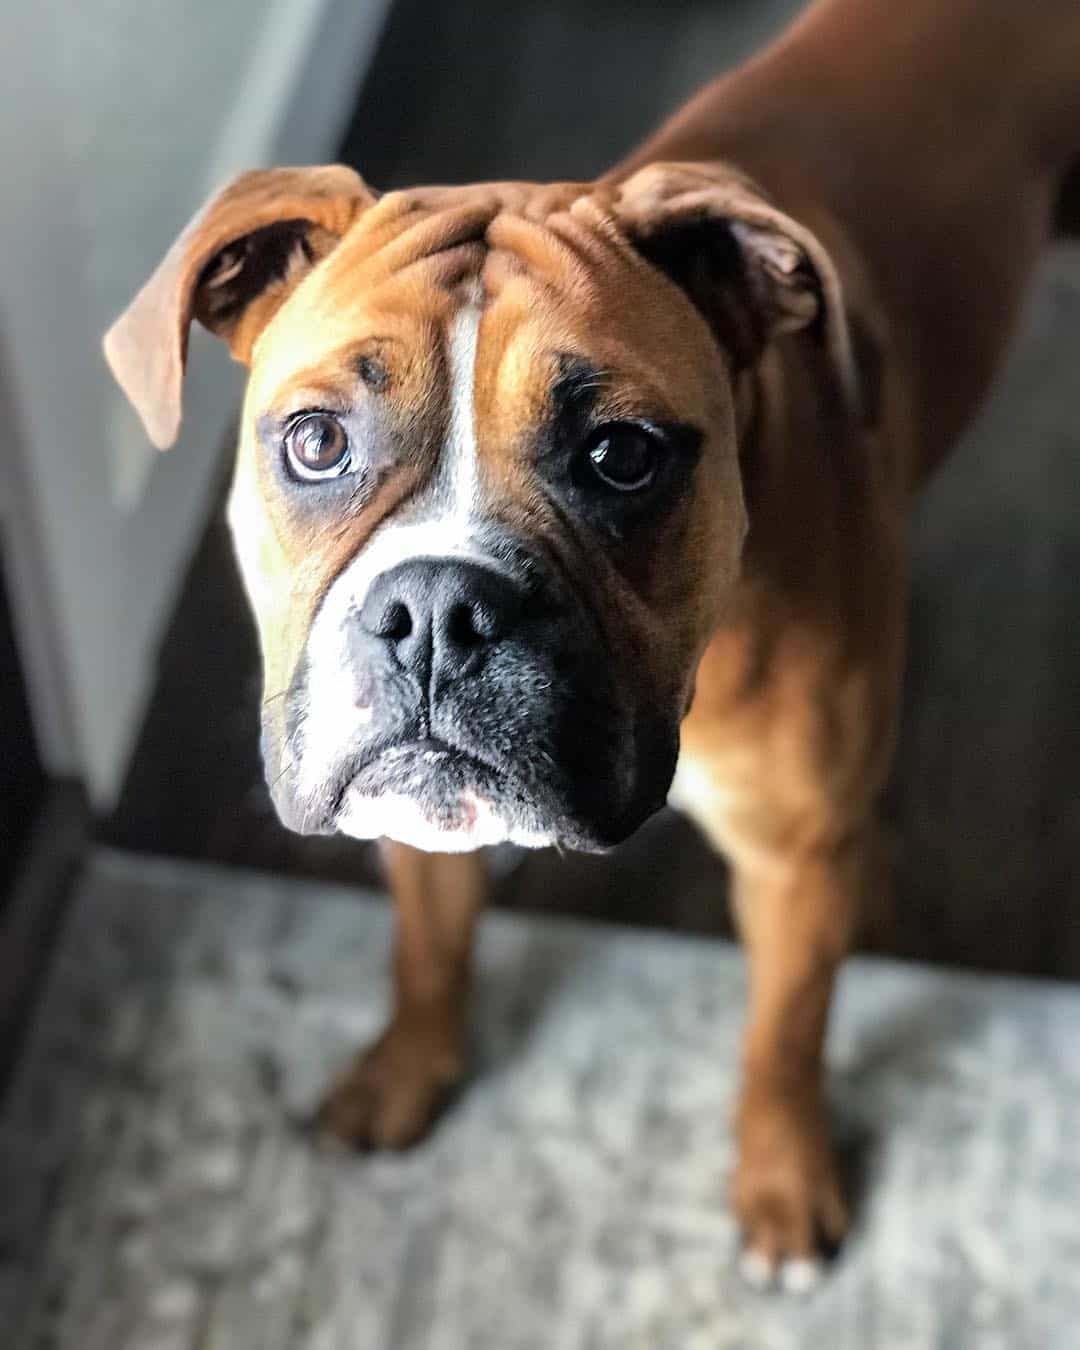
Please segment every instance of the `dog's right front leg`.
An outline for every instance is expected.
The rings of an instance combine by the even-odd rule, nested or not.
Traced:
[[[475,922],[485,894],[485,863],[482,853],[430,854],[386,840],[382,852],[395,905],[394,1006],[391,1021],[381,1036],[349,1065],[330,1092],[320,1111],[320,1127],[329,1135],[353,1146],[406,1147],[424,1134],[464,1072],[467,1056],[470,959]]]

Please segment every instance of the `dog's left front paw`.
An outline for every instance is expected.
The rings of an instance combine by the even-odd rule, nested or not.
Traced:
[[[316,1128],[324,1139],[352,1147],[402,1149],[418,1141],[430,1128],[465,1071],[461,1029],[436,1011],[430,1014],[398,1014],[380,1037],[348,1066],[331,1089],[317,1113]]]
[[[744,1246],[740,1266],[745,1279],[757,1288],[773,1287],[777,1282],[787,1293],[808,1294],[821,1281],[824,1250],[837,1247],[848,1231],[849,1215],[826,1125],[825,1114],[816,1089],[796,1090],[750,1084],[744,1093],[738,1116],[739,1155],[732,1183],[732,1203],[742,1229]]]

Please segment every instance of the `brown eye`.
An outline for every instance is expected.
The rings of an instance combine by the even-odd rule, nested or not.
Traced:
[[[347,433],[337,418],[327,413],[309,413],[299,418],[288,427],[285,436],[285,447],[292,469],[297,476],[309,480],[340,476],[351,469],[351,455]]]
[[[659,462],[660,448],[656,436],[638,426],[613,424],[602,428],[592,436],[586,447],[588,461],[594,476],[607,487],[622,492],[634,492],[648,487],[655,477]]]

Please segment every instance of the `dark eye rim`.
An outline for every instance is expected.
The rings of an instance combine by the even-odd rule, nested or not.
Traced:
[[[351,470],[352,446],[348,431],[339,414],[329,409],[312,408],[300,411],[289,418],[282,429],[282,441],[283,457],[287,471],[295,481],[306,484],[345,477]],[[342,438],[342,451],[336,459],[323,468],[315,468],[304,463],[295,451],[293,442],[297,433],[305,423],[316,419],[328,421],[336,427]]]
[[[603,488],[613,493],[628,496],[643,492],[655,484],[662,468],[665,452],[670,448],[662,428],[653,423],[628,419],[620,419],[604,423],[592,429],[581,446],[580,456],[590,477]],[[606,474],[593,456],[601,443],[620,433],[631,433],[647,443],[653,452],[646,472],[633,481],[623,481]]]

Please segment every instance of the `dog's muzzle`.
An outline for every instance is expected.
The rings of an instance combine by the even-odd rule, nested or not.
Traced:
[[[304,832],[341,831],[364,839],[385,835],[438,852],[508,841],[534,846],[552,842],[594,850],[620,841],[663,802],[674,767],[678,731],[662,719],[636,716],[611,671],[611,660],[585,606],[533,564],[525,568],[482,559],[420,557],[399,563],[373,579],[361,601],[338,613],[331,603],[315,619],[302,666],[289,694],[283,731],[264,727],[264,749],[275,805],[286,826]]]

